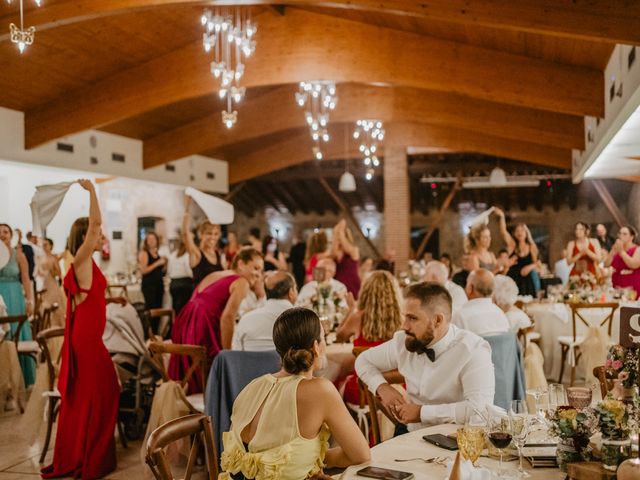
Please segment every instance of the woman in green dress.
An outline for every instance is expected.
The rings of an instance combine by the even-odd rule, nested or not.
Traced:
[[[7,315],[12,316],[25,314],[29,315],[33,314],[34,307],[33,290],[29,277],[27,261],[19,246],[15,248],[11,248],[11,240],[13,232],[10,226],[6,224],[0,224],[0,239],[10,251],[10,260],[0,271],[0,293],[7,307]],[[35,380],[35,362],[31,357],[21,356],[20,362],[26,386],[32,385]],[[32,341],[31,330],[28,324],[24,324],[20,334],[20,340]],[[12,334],[17,329],[18,324],[14,323],[10,325]]]

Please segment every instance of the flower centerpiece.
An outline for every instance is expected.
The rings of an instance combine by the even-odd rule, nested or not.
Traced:
[[[584,461],[590,455],[589,444],[589,440],[595,431],[597,424],[597,420],[592,410],[588,409],[579,410],[570,406],[560,406],[550,415],[550,434],[560,439],[557,448],[557,459],[558,465],[562,471],[566,472],[568,463]]]
[[[627,349],[620,345],[613,345],[609,350],[605,364],[605,373],[607,378],[613,382],[613,387],[610,392],[613,398],[630,402],[633,398],[638,378],[638,348],[632,348]]]
[[[631,455],[631,442],[629,438],[630,429],[629,426],[629,414],[626,403],[613,398],[607,398],[598,404],[595,409],[598,419],[599,428],[602,434],[602,459],[603,467],[608,470],[615,471],[620,463],[621,463]]]

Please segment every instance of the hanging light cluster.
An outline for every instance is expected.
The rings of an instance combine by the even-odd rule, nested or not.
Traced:
[[[35,27],[30,27],[25,30],[23,16],[24,18],[23,9],[23,0],[19,0],[20,10],[20,28],[13,23],[10,24],[10,38],[11,42],[17,44],[19,50],[22,55],[27,46],[33,44],[35,33]],[[41,0],[35,0],[36,5],[40,8]],[[10,5],[12,0],[11,0],[6,0]]]
[[[381,164],[378,156],[382,141],[384,140],[385,131],[382,122],[378,120],[358,120],[353,135],[354,139],[360,140],[359,150],[363,156],[363,164],[367,167],[365,176],[366,180],[371,180],[375,173],[375,169]]]
[[[310,129],[311,138],[315,142],[312,150],[315,159],[322,160],[323,156],[320,146],[320,141],[327,143],[330,138],[327,128],[329,119],[329,112],[336,108],[338,100],[336,93],[336,86],[334,82],[324,81],[312,81],[310,82],[301,82],[299,86],[299,90],[295,95],[295,100],[299,106],[305,108],[305,119]]]
[[[227,109],[222,111],[222,121],[227,128],[231,128],[237,121],[237,111],[232,108],[243,100],[247,88],[240,86],[240,81],[244,73],[245,67],[243,59],[248,58],[255,52],[256,42],[254,38],[258,28],[250,19],[247,11],[236,7],[231,14],[223,9],[206,10],[200,19],[205,31],[203,38],[203,46],[206,53],[213,51],[214,59],[211,63],[211,74],[220,81],[219,98],[227,100]]]

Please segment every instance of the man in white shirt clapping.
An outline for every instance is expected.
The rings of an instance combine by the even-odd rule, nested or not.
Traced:
[[[279,315],[288,309],[293,307],[297,297],[297,289],[295,280],[290,273],[283,271],[277,271],[266,275],[264,284],[267,300],[264,306],[255,309],[242,316],[234,331],[232,350],[253,351],[262,351],[275,350],[272,333],[274,324]]]
[[[467,280],[467,285],[465,290],[469,301],[460,308],[454,313],[452,323],[461,328],[482,336],[506,332],[510,330],[510,323],[504,312],[497,306],[493,303],[492,298],[495,286],[494,276],[490,271],[481,268],[471,272]]]
[[[427,425],[456,422],[464,423],[466,405],[471,404],[478,408],[493,404],[495,381],[490,346],[486,341],[474,334],[450,324],[451,314],[451,296],[445,288],[433,283],[423,282],[409,286],[405,292],[403,331],[398,331],[390,341],[366,351],[358,356],[355,366],[358,375],[371,391],[379,397],[382,405],[411,431]],[[397,368],[405,380],[408,400],[386,382],[383,373]]]

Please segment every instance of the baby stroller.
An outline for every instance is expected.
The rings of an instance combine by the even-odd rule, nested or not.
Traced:
[[[107,321],[103,338],[104,343],[110,353],[118,374],[122,388],[119,407],[119,421],[124,427],[124,434],[128,439],[133,440],[140,438],[144,435],[146,425],[149,415],[157,381],[162,378],[161,372],[151,357],[145,343],[142,324],[135,308],[130,304],[123,306],[114,303],[107,306]]]

